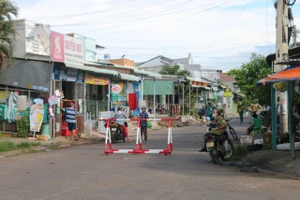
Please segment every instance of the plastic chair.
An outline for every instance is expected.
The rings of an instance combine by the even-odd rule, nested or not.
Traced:
[[[262,132],[260,127],[259,129],[254,129],[252,132],[252,136],[255,136],[256,134],[260,134],[261,136]]]

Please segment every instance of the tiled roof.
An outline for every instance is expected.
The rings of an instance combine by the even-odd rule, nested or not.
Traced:
[[[236,82],[235,78],[234,77],[234,76],[223,73],[221,73],[220,76],[220,82]]]

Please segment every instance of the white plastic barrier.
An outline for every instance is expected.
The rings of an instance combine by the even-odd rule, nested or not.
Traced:
[[[172,118],[152,119],[141,119],[137,118],[125,119],[122,120],[118,119],[118,121],[138,121],[137,125],[136,142],[135,149],[113,149],[112,144],[111,136],[110,123],[111,121],[115,121],[117,120],[114,118],[105,119],[101,118],[98,120],[102,121],[106,121],[106,126],[107,124],[106,131],[106,135],[105,139],[104,152],[106,155],[111,154],[119,153],[132,154],[152,154],[150,153],[159,154],[163,154],[167,155],[172,153],[173,149],[172,130],[172,121],[178,121],[178,119],[176,118]],[[143,149],[143,147],[141,135],[141,127],[140,125],[141,121],[168,121],[168,129],[167,148],[165,149]]]

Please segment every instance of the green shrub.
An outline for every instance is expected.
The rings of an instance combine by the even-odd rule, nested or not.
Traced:
[[[18,137],[27,138],[28,136],[28,134],[30,130],[30,125],[28,119],[25,117],[23,117],[23,118],[17,121],[16,123],[17,125]]]

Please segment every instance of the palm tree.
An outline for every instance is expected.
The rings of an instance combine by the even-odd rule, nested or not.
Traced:
[[[1,68],[4,64],[4,60],[5,56],[9,61],[11,61],[13,54],[14,41],[14,37],[15,31],[14,31],[12,18],[13,16],[17,17],[18,13],[18,8],[9,0],[0,0],[0,66]]]

